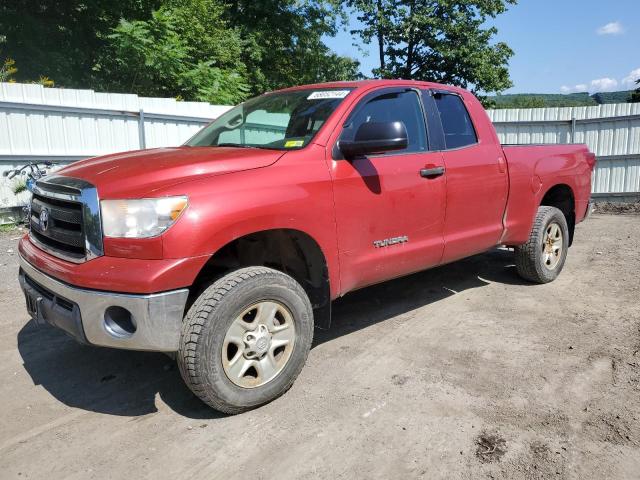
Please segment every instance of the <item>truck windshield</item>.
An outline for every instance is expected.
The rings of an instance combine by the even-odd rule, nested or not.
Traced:
[[[228,111],[199,132],[186,143],[187,146],[230,146],[284,150],[300,149],[306,146],[341,102],[353,90],[348,88],[341,89],[309,89],[286,92],[266,94],[249,100]]]

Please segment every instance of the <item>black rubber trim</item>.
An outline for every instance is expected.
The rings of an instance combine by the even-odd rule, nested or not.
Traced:
[[[61,297],[38,283],[30,277],[20,268],[19,275],[19,282],[25,297],[28,312],[38,326],[47,324],[62,330],[80,343],[89,344],[84,331],[82,323],[81,313],[78,305],[65,298]]]

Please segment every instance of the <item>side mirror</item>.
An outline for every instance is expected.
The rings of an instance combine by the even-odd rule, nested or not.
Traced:
[[[341,152],[345,158],[352,158],[359,155],[373,154],[405,149],[408,145],[408,137],[405,125],[400,121],[379,123],[373,122],[363,123],[358,129],[353,140],[349,141],[340,140],[338,145]]]

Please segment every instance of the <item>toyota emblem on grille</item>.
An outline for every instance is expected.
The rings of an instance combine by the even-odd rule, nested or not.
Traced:
[[[41,231],[45,232],[48,228],[49,224],[49,213],[48,209],[43,207],[40,213],[39,220],[39,224]]]

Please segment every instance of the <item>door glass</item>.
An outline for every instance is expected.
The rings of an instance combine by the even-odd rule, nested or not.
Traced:
[[[403,123],[407,131],[408,137],[408,147],[400,152],[405,153],[423,151],[428,149],[424,119],[418,95],[413,91],[386,93],[372,99],[357,109],[345,125],[341,136],[342,140],[352,140],[360,125],[367,122],[385,123],[399,121]]]
[[[447,149],[458,148],[477,143],[477,137],[472,122],[461,98],[456,95],[436,93],[434,96],[436,105],[439,113],[445,138],[445,144]]]

